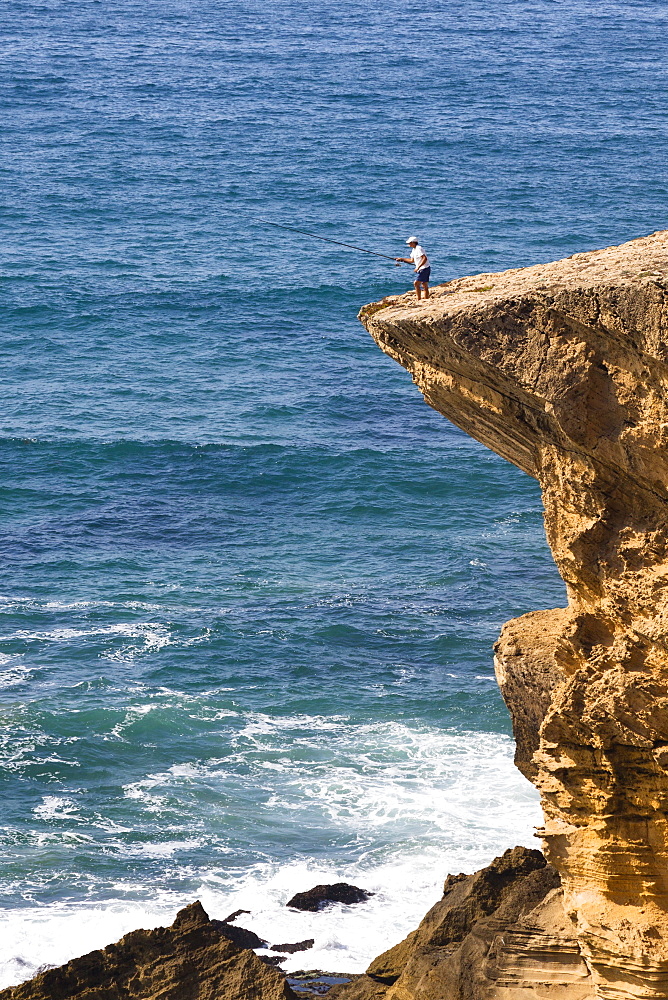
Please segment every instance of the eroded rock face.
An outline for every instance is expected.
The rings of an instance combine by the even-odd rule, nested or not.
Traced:
[[[561,874],[566,911],[601,998],[668,997],[668,426],[668,233],[662,232],[624,245],[530,268],[460,279],[438,288],[429,303],[413,304],[411,295],[393,298],[363,309],[359,317],[382,349],[409,370],[428,402],[457,425],[540,481],[543,492],[547,538],[568,591],[568,608],[528,614],[506,625],[497,648],[497,673],[514,722],[518,746],[517,764],[540,789],[545,818],[544,840],[547,858]]]
[[[471,875],[448,876],[442,899],[429,911],[416,931],[372,962],[365,976],[340,992],[341,1000],[370,1000],[379,996],[389,1000],[534,1000],[553,997],[557,1000],[585,1000],[592,996],[592,981],[564,911],[559,876],[538,851],[517,847],[496,859],[489,867]]]
[[[27,982],[0,992],[0,1000],[297,1000],[282,973],[262,962],[252,951],[240,947],[220,933],[198,902],[179,912],[172,927],[132,931],[115,944],[76,959],[59,968],[47,971]]]

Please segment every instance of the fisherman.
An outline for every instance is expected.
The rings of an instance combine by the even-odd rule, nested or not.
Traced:
[[[404,258],[394,258],[398,264],[405,263],[413,264],[415,269],[414,285],[418,302],[421,298],[421,293],[423,290],[425,299],[429,299],[429,282],[431,270],[428,257],[426,253],[419,243],[418,238],[413,236],[406,240],[406,244],[410,246],[412,251],[410,257]]]

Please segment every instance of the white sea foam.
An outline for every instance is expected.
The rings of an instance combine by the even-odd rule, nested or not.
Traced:
[[[498,849],[482,843],[444,856],[435,850],[419,853],[405,852],[380,865],[371,867],[322,865],[300,860],[286,865],[256,866],[235,880],[205,873],[197,890],[186,895],[153,889],[146,903],[126,902],[122,897],[134,894],[140,887],[118,884],[118,897],[90,905],[57,904],[47,907],[0,911],[0,931],[4,944],[0,968],[0,989],[32,976],[38,966],[59,964],[95,948],[102,947],[137,927],[150,927],[171,924],[178,909],[198,897],[211,917],[223,918],[238,908],[252,911],[236,922],[251,929],[272,945],[314,938],[314,948],[289,956],[282,966],[287,972],[311,967],[347,972],[363,972],[372,957],[403,938],[418,923],[428,908],[440,898],[445,873],[474,870],[488,862]],[[287,909],[285,904],[294,893],[317,884],[349,880],[375,894],[368,902],[354,906],[334,905],[316,914]],[[170,856],[169,845],[155,845],[156,856]],[[528,829],[512,839],[531,843]]]
[[[101,658],[122,664],[131,664],[137,657],[147,653],[155,653],[169,646],[190,647],[207,641],[212,631],[207,627],[198,635],[185,637],[173,634],[169,626],[154,622],[131,622],[87,627],[59,627],[46,630],[20,629],[0,636],[0,642],[17,641],[56,643],[73,643],[102,642],[104,648],[98,653]],[[23,682],[25,678],[15,667],[7,676],[3,686],[3,675],[0,671],[0,689]],[[119,645],[118,641],[124,639],[133,640]],[[58,610],[65,610],[67,606],[58,606]],[[110,602],[97,602],[103,604]]]
[[[33,814],[37,817],[43,820],[70,818],[79,810],[76,803],[71,799],[53,795],[43,796],[42,802],[33,809]]]
[[[122,848],[118,851],[125,856],[130,857],[159,859],[164,858],[172,858],[175,854],[202,846],[203,841],[199,838],[188,839],[128,846]]]
[[[60,641],[78,638],[84,638],[111,635],[146,638],[159,640],[167,634],[167,630],[164,626],[154,623],[120,623],[112,625],[83,628],[64,627],[47,630],[39,630],[19,629],[11,633],[0,636],[0,641],[9,641],[17,639],[47,641]]]
[[[300,717],[276,719],[257,715],[238,735],[250,739],[259,751],[283,750],[286,757],[271,761],[280,765],[283,779],[276,782],[266,806],[324,814],[333,828],[345,828],[361,834],[373,827],[393,827],[400,838],[434,836],[443,844],[442,833],[450,842],[467,840],[474,828],[493,829],[500,835],[506,832],[512,836],[517,814],[535,815],[535,792],[512,766],[512,741],[496,734],[450,731],[386,721],[357,726],[346,725],[346,719],[319,719]],[[292,753],[296,747],[304,753],[311,751],[313,758],[304,760]],[[514,801],[515,816],[508,816],[507,801]]]
[[[116,856],[165,860],[165,880],[119,880],[90,890],[95,902],[64,902],[0,912],[3,949],[0,961],[0,988],[27,978],[42,964],[57,964],[116,940],[130,929],[170,924],[179,908],[199,898],[211,916],[220,918],[239,908],[252,911],[240,921],[273,945],[314,937],[314,949],[290,956],[283,967],[289,970],[318,967],[350,972],[363,971],[370,959],[406,935],[440,896],[443,879],[450,872],[473,871],[516,842],[535,847],[532,828],[540,822],[536,793],[512,766],[513,741],[498,734],[446,730],[386,721],[356,726],[344,717],[319,719],[307,716],[276,718],[255,712],[237,736],[234,756],[199,763],[181,762],[125,786],[126,800],[153,824],[171,799],[168,823],[161,817],[151,842],[124,841],[125,826],[110,827]],[[249,785],[263,792],[253,806],[257,823],[283,824],[286,841],[279,857],[249,864],[244,870],[225,841],[226,821],[215,809],[194,831],[188,811],[200,788],[230,790],[226,783],[239,763]],[[284,906],[292,894],[323,882],[350,881],[376,894],[368,902],[350,908],[337,904],[316,914],[289,910]],[[73,798],[46,795],[34,812],[58,828],[44,837],[88,836]],[[289,835],[295,824],[330,832],[333,846],[330,857],[308,858],[289,851]],[[208,863],[202,864],[202,850],[209,844]],[[178,858],[177,882],[171,883]]]
[[[252,911],[238,921],[239,925],[251,928],[271,945],[314,938],[314,946],[310,951],[289,956],[283,966],[287,972],[305,968],[322,968],[336,971],[359,972],[365,969],[371,958],[403,938],[408,931],[416,926],[426,911],[441,896],[443,858],[436,852],[429,851],[416,856],[409,852],[381,865],[371,867],[320,865],[305,861],[296,861],[279,869],[249,872],[235,892],[225,895],[225,904],[231,911],[240,908]],[[368,902],[354,906],[333,905],[316,914],[286,908],[285,903],[295,892],[318,884],[348,881],[375,894]],[[222,900],[212,884],[205,881],[199,895],[206,909],[223,915]],[[458,871],[471,866],[471,856],[453,857],[451,867]]]
[[[0,653],[0,690],[6,690],[23,685],[30,680],[34,672],[34,670],[21,662],[21,657],[17,655],[4,654]]]
[[[112,728],[108,736],[103,737],[103,739],[123,739],[124,731],[134,724],[137,720],[143,717],[156,708],[156,705],[141,705],[135,706],[128,709],[123,719]]]
[[[81,600],[68,602],[58,601],[50,601],[42,602],[31,597],[21,597],[0,595],[0,610],[11,610],[15,608],[54,611],[88,610],[98,608],[125,608],[135,610],[158,611],[162,609],[162,605],[143,601],[130,600],[117,602],[105,600]]]

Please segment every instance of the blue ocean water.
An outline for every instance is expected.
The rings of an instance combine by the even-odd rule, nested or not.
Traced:
[[[114,939],[129,929],[170,921],[178,907],[200,897],[214,917],[249,908],[248,925],[271,939],[316,938],[315,950],[289,963],[354,971],[409,930],[437,897],[446,872],[472,870],[515,842],[529,843],[538,814],[535,793],[513,769],[509,720],[493,679],[490,648],[504,620],[528,610],[564,604],[563,588],[544,541],[538,486],[427,409],[407,374],[377,350],[354,317],[361,303],[410,287],[409,269],[267,227],[262,217],[393,255],[417,232],[432,258],[433,280],[533,263],[631,239],[666,226],[668,8],[657,3],[488,0],[474,7],[447,0],[417,10],[401,3],[174,0],[7,0],[0,11],[3,235],[0,244],[2,319],[0,700],[3,773],[0,830],[0,987]],[[320,881],[352,880],[377,893],[369,904],[310,916],[286,913],[287,897]]]

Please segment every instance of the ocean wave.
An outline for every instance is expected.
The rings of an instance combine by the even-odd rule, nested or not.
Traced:
[[[443,846],[444,850],[492,828],[498,837],[511,837],[517,823],[536,818],[536,793],[512,766],[512,740],[490,733],[445,731],[390,722],[353,724],[345,716],[338,719],[301,716],[278,718],[252,713],[246,724],[226,733],[230,750],[223,758],[174,765],[124,786],[124,795],[134,802],[139,814],[152,814],[176,824],[180,812],[192,813],[201,795],[214,798],[233,824],[229,828],[210,812],[208,829],[224,842],[236,825],[245,828],[239,810],[250,810],[257,828],[271,825],[273,815],[288,825],[299,814],[301,823],[315,829],[354,834],[360,851],[378,852],[384,844],[418,839]],[[508,814],[507,801],[514,801],[513,815]]]
[[[42,820],[63,819],[70,820],[78,811],[78,806],[72,799],[54,795],[43,796],[42,803],[33,809],[33,813],[37,818]]]

